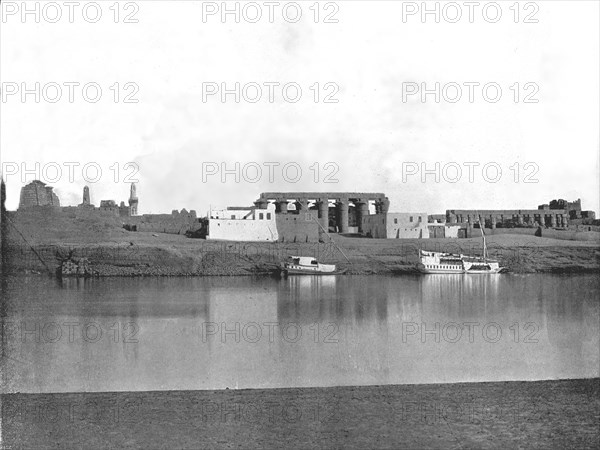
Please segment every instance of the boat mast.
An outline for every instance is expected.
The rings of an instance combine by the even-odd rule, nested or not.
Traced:
[[[483,254],[484,262],[487,262],[487,249],[485,235],[481,221],[480,219],[479,221],[480,231],[481,231],[483,243]]]
[[[328,237],[333,244],[342,254],[349,263],[352,264],[348,257],[346,255],[343,251],[335,242],[329,233],[320,223],[320,222],[313,217],[313,219]]]

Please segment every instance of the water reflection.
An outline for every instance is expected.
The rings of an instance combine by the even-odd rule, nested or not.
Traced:
[[[518,276],[433,275],[393,277],[335,277],[243,278],[56,280],[34,277],[13,278],[3,281],[1,313],[4,335],[1,384],[6,392],[47,392],[234,388],[524,380],[598,376],[598,296],[600,283],[594,275],[565,276],[545,275]]]

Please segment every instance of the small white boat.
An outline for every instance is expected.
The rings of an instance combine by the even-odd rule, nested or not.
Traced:
[[[424,273],[437,274],[461,273],[472,274],[495,274],[503,272],[505,269],[499,265],[498,261],[487,257],[487,249],[484,231],[480,223],[483,242],[483,257],[472,257],[461,254],[457,254],[438,252],[432,252],[420,250],[419,253],[420,261],[417,267],[419,271]]]
[[[290,256],[287,261],[282,264],[282,273],[286,275],[299,275],[303,274],[314,275],[331,275],[344,273],[346,271],[336,271],[336,265],[319,263],[315,258],[311,257]]]

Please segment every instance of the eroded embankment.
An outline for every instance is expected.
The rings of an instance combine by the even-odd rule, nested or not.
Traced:
[[[335,243],[283,243],[219,242],[185,238],[181,236],[155,235],[150,239],[137,233],[133,239],[98,243],[57,243],[13,244],[8,247],[7,269],[14,272],[33,271],[54,273],[65,259],[87,258],[96,276],[233,276],[267,274],[275,272],[284,258],[294,255],[314,256],[323,261],[337,264],[339,269],[346,269],[348,274],[389,274],[412,273],[416,271],[417,249],[444,250],[469,254],[481,254],[481,244],[476,239],[418,240],[381,240],[338,237]],[[536,242],[518,237],[513,241],[504,236],[496,242],[488,243],[490,256],[497,258],[510,272],[521,273],[548,272],[553,273],[591,273],[600,271],[600,248],[592,243],[576,243],[548,240]]]

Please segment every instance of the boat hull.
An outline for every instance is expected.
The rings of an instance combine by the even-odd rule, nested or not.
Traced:
[[[423,268],[419,268],[419,272],[426,274],[462,274],[466,272],[462,269],[451,270],[447,269],[437,269]]]
[[[488,270],[465,270],[465,272],[463,273],[470,274],[497,274],[502,273],[505,269],[501,267],[496,269],[496,268]]]
[[[335,275],[344,272],[337,270],[337,266],[333,264],[322,264],[312,257],[300,257],[292,256],[290,258],[290,262],[286,262],[282,263],[281,268],[282,274],[287,275]]]
[[[339,270],[326,272],[322,271],[313,270],[299,269],[295,269],[285,268],[281,271],[285,276],[292,275],[314,275],[312,276],[319,275],[338,275],[346,273],[346,270]]]
[[[496,274],[502,273],[505,269],[503,268],[488,270],[472,270],[456,269],[458,270],[440,269],[418,268],[419,271],[424,274],[471,274],[475,275]]]

